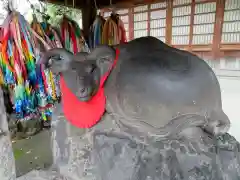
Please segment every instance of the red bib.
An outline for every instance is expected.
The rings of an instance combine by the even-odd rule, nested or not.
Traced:
[[[101,118],[105,111],[106,99],[104,92],[104,83],[108,77],[110,73],[117,63],[119,52],[118,48],[116,51],[116,57],[114,61],[113,65],[107,73],[101,78],[99,90],[98,91],[90,101],[84,102],[80,101],[71,91],[67,86],[63,77],[64,76],[60,76],[60,86],[62,94],[62,104],[63,112],[67,121],[68,121],[73,125],[80,128],[90,128],[96,124]]]

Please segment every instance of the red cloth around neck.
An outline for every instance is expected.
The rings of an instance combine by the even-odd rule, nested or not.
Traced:
[[[91,100],[84,102],[80,101],[71,91],[67,86],[67,84],[66,84],[63,76],[60,76],[60,86],[62,94],[62,104],[63,112],[67,121],[69,121],[72,125],[77,127],[80,128],[90,128],[96,124],[101,118],[105,111],[106,99],[104,92],[104,83],[108,77],[110,73],[117,63],[119,52],[118,48],[116,51],[116,57],[114,61],[113,65],[106,74],[102,77],[101,76],[100,86],[98,92],[93,96]]]

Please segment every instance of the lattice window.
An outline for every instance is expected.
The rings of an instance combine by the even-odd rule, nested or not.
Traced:
[[[186,0],[176,0],[174,1],[173,2],[173,9],[172,16],[173,14],[172,23],[172,44],[175,45],[187,45],[189,44],[190,26],[191,12],[191,8],[190,1]],[[180,7],[176,7],[175,5],[181,5]],[[190,5],[185,5],[185,4],[189,4]]]
[[[191,4],[192,2],[192,0],[174,0],[173,3],[174,6],[180,5]]]
[[[208,3],[202,3],[196,4],[195,9],[194,19],[193,32],[193,45],[199,45],[208,44],[212,44],[213,42],[214,28],[216,12],[216,2],[212,2]]]
[[[238,0],[226,0],[225,5],[225,10],[239,10],[240,8],[240,1]]]
[[[201,2],[206,2],[206,0],[195,0],[196,3]]]
[[[150,7],[151,11],[150,12],[150,35],[156,37],[164,42],[165,42],[166,30],[166,9],[167,5],[166,2],[164,2],[160,3],[152,4]]]
[[[222,43],[226,44],[230,44],[239,43],[240,41],[240,0],[226,0],[225,4],[224,19],[222,31]]]
[[[155,3],[150,5],[150,9],[155,9],[166,8],[167,5],[166,2],[161,2],[163,3]]]
[[[147,11],[148,10],[148,6],[146,5],[142,6],[140,6],[134,7],[134,12],[140,12]]]
[[[143,36],[147,36],[148,34],[148,29],[147,31],[148,27],[147,28],[148,20],[148,14],[147,9],[148,11],[148,6],[146,5],[142,6],[139,6],[134,8],[134,26],[133,24],[134,30],[134,38],[142,37]]]

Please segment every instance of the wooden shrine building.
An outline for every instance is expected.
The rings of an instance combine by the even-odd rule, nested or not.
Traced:
[[[84,32],[87,32],[95,17],[96,13],[96,7],[102,11],[104,17],[109,16],[113,7],[121,17],[125,24],[128,40],[149,35],[154,36],[166,43],[177,48],[186,50],[199,55],[207,61],[212,68],[235,71],[240,69],[240,0],[160,0],[156,1],[152,0],[96,0],[94,3],[94,0],[48,0],[48,2],[56,4],[74,7],[82,10],[83,24]]]

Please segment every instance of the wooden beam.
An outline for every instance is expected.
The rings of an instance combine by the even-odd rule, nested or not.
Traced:
[[[221,44],[220,46],[220,50],[228,51],[235,50],[240,52],[240,44]]]
[[[129,8],[138,5],[143,5],[161,2],[168,1],[170,0],[112,0],[112,5],[116,8]],[[83,0],[80,1],[76,0],[68,0],[67,1],[67,3],[65,3],[66,0],[39,0],[43,2],[48,2],[54,4],[61,5],[65,5],[69,7],[73,7],[73,4],[77,5],[76,6],[76,8],[80,9],[88,7],[85,1]],[[109,8],[110,6],[110,0],[97,0],[96,2],[98,7],[102,9],[103,8]],[[203,0],[200,2],[195,2],[197,3],[214,2],[216,2],[216,0]],[[182,5],[175,6],[178,7],[185,6],[191,4],[184,4]],[[74,1],[76,2],[74,3],[73,1]]]

